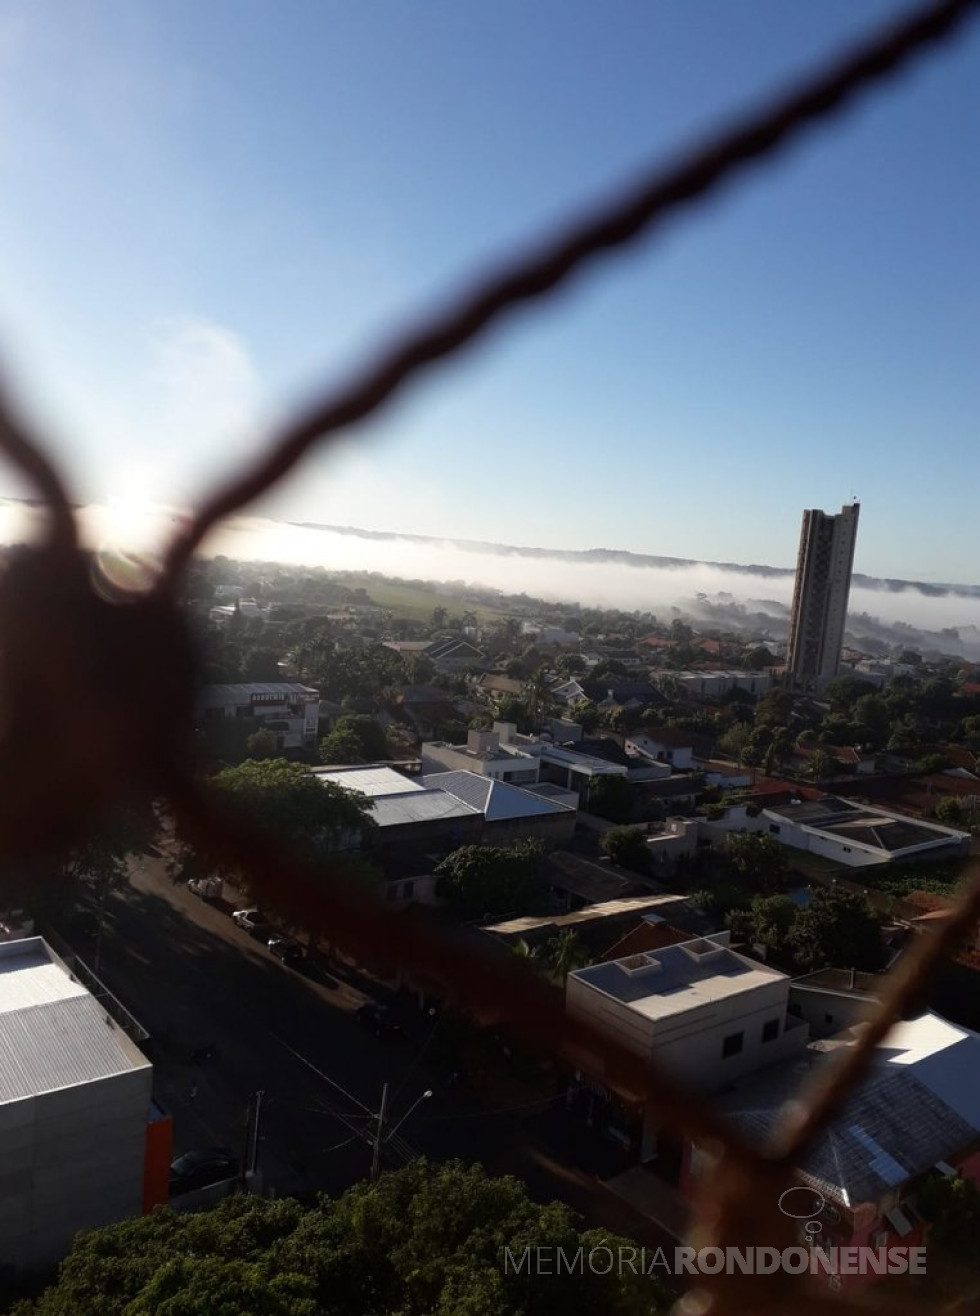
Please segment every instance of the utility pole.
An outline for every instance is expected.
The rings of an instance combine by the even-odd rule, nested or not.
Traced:
[[[241,1172],[243,1185],[247,1188],[249,1175],[254,1175],[257,1169],[259,1142],[260,1116],[264,1090],[258,1090],[253,1095],[246,1110],[244,1140]]]
[[[97,978],[101,967],[101,958],[106,912],[106,905],[108,893],[108,882],[104,877],[99,903],[97,937],[93,960],[93,972]]]
[[[380,1107],[377,1116],[377,1122],[375,1135],[370,1179],[372,1183],[377,1180],[380,1170],[380,1162],[384,1123],[385,1119],[389,1086],[387,1081],[383,1084]]]

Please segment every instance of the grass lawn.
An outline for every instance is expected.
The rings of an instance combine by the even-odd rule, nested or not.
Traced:
[[[432,588],[393,581],[366,581],[361,577],[346,579],[338,576],[339,583],[366,588],[372,603],[390,610],[394,615],[418,621],[429,619],[434,608],[442,606],[452,618],[471,610],[481,622],[509,615],[506,610],[468,602],[464,599],[451,596]]]

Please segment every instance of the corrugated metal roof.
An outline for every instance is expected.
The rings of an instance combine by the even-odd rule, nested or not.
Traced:
[[[32,938],[0,946],[0,1104],[2,1104],[148,1067],[148,1062],[84,987],[74,981],[64,967],[52,958],[42,938]]]
[[[474,809],[483,813],[488,821],[498,821],[515,818],[539,816],[571,812],[569,806],[549,800],[513,785],[464,770],[425,775],[424,779],[426,786],[446,791]]]
[[[418,780],[414,780],[387,766],[371,766],[325,771],[315,771],[315,775],[322,780],[329,780],[349,790],[356,791],[372,798],[421,791],[425,789]]]
[[[418,792],[403,793],[390,796],[377,798],[373,801],[372,815],[380,828],[472,816],[479,812],[444,791],[436,790],[423,790]]]
[[[7,943],[0,958],[0,1015],[87,995],[86,989],[64,972],[60,965],[51,960],[40,937]]]

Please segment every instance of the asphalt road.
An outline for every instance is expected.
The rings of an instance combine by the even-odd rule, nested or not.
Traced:
[[[491,1173],[516,1173],[538,1200],[564,1199],[593,1224],[603,1224],[655,1247],[665,1240],[659,1230],[602,1187],[590,1171],[591,1135],[567,1122],[561,1100],[515,1109],[490,1109],[466,1091],[448,1090],[428,1064],[436,1021],[416,1010],[401,1015],[405,1036],[379,1040],[361,1026],[354,1012],[367,999],[385,999],[384,989],[345,966],[336,972],[288,970],[234,923],[224,909],[204,902],[167,877],[162,859],[148,858],[132,871],[130,888],[110,899],[101,952],[100,978],[150,1033],[156,1097],[174,1118],[175,1154],[203,1145],[244,1146],[246,1110],[255,1092],[263,1092],[259,1158],[266,1188],[278,1194],[338,1193],[367,1175],[371,1161],[370,1137],[384,1082],[389,1083],[388,1130],[409,1114],[384,1150],[383,1167],[394,1168],[412,1154],[482,1162]],[[191,1052],[216,1041],[218,1060],[195,1066]],[[434,1094],[407,1113],[426,1089]],[[91,962],[91,946],[78,945],[79,952]]]

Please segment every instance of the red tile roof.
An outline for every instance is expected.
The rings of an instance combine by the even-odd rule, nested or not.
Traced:
[[[693,935],[665,922],[653,923],[645,920],[611,946],[599,959],[604,962],[624,958],[631,955],[655,951],[674,944],[691,940]]]

